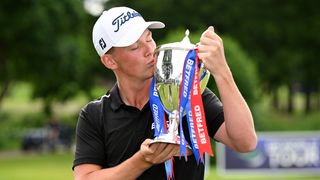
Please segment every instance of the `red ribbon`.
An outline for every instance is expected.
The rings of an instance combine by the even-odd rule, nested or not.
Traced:
[[[199,59],[197,55],[196,60],[196,66],[193,83],[191,91],[191,102],[192,114],[194,125],[195,132],[198,145],[199,148],[200,158],[202,160],[204,153],[208,153],[211,157],[213,154],[209,137],[207,129],[206,120],[203,105],[200,86],[199,73],[199,69],[198,65],[199,63]]]

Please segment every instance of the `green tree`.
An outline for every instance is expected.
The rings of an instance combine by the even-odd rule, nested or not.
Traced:
[[[319,32],[320,28],[318,20],[320,16],[318,9],[319,2],[315,1],[304,1],[300,0],[288,1],[289,0],[281,1],[270,0],[268,1],[237,1],[235,7],[242,7],[232,9],[228,12],[230,19],[226,22],[225,27],[230,35],[236,38],[251,55],[257,60],[262,84],[267,91],[273,93],[276,100],[278,88],[283,85],[287,86],[289,93],[287,108],[288,112],[294,112],[293,101],[294,93],[300,89],[296,89],[296,83],[300,85],[306,95],[306,111],[310,111],[310,102],[309,98],[311,93],[318,90],[319,84],[319,63],[316,62],[320,40]],[[234,28],[234,22],[241,22],[241,26]],[[273,102],[277,106],[277,101]]]
[[[6,28],[1,28],[0,39],[0,75],[1,99],[5,95],[10,83],[18,81],[24,81],[32,83],[34,98],[43,98],[46,105],[45,108],[46,112],[50,114],[50,108],[52,100],[65,100],[75,95],[80,89],[88,93],[94,82],[92,79],[104,69],[97,68],[98,57],[95,54],[94,50],[91,45],[91,30],[93,19],[84,11],[81,1],[73,0],[49,1],[51,0],[23,0],[18,2],[7,0],[0,1],[0,26]]]

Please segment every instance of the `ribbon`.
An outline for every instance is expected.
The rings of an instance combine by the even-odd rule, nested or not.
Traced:
[[[183,154],[185,158],[186,161],[187,159],[187,154],[186,150],[187,142],[185,139],[183,129],[182,123],[183,121],[183,116],[187,102],[188,102],[189,96],[192,86],[192,82],[194,78],[194,72],[196,68],[196,52],[191,50],[190,50],[187,55],[185,59],[183,70],[182,79],[180,87],[179,98],[180,96],[179,105],[179,112],[180,132],[180,158]]]
[[[167,180],[174,179],[174,175],[173,162],[173,157],[169,158],[171,159],[165,161],[165,167],[167,178]]]
[[[167,133],[167,125],[165,115],[164,117],[165,112],[157,92],[154,80],[153,78],[150,89],[150,100],[149,102],[154,121],[155,131],[154,135],[157,137],[163,134]],[[165,161],[165,168],[168,180],[173,179],[174,175],[173,172],[173,158],[170,159]]]
[[[151,84],[150,91],[150,100],[149,102],[151,109],[154,121],[155,131],[155,137],[156,137],[167,132],[166,120],[164,115],[165,113],[164,109],[162,105],[156,89],[154,79],[153,79]]]
[[[191,104],[189,100],[188,103],[186,105],[186,113],[188,125],[188,127],[190,138],[191,143],[192,147],[193,154],[195,157],[198,165],[200,157],[199,148],[197,142],[196,134],[195,133],[193,121],[192,116]],[[190,99],[190,96],[189,97]]]
[[[209,155],[213,156],[213,152],[212,152],[210,140],[208,135],[206,122],[204,110],[202,101],[200,85],[199,81],[199,66],[196,66],[196,70],[195,70],[192,88],[191,93],[191,99],[190,97],[191,103],[191,107],[193,123],[197,141],[197,144],[199,148],[199,156],[202,161],[204,157],[204,153],[208,153]],[[197,56],[196,59],[196,64],[199,64],[199,60]]]

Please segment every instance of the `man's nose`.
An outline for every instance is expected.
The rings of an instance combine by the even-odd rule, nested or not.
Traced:
[[[144,42],[145,50],[145,55],[146,57],[152,55],[153,55],[155,47],[154,43],[148,42]]]

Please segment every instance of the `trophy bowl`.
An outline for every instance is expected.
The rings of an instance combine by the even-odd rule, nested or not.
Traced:
[[[184,67],[184,63],[186,59],[188,52],[197,47],[191,43],[188,37],[189,33],[187,29],[185,36],[181,42],[177,42],[166,44],[161,45],[157,47],[154,54],[156,61],[155,71],[154,78],[155,82],[155,86],[162,104],[163,108],[168,115],[169,124],[167,125],[168,129],[167,133],[156,137],[153,142],[164,142],[169,143],[180,144],[179,133],[178,129],[179,121],[179,97],[180,89],[182,81],[182,76]],[[201,93],[204,91],[208,82],[210,73],[206,70],[202,63],[199,71],[200,81],[200,85]]]

